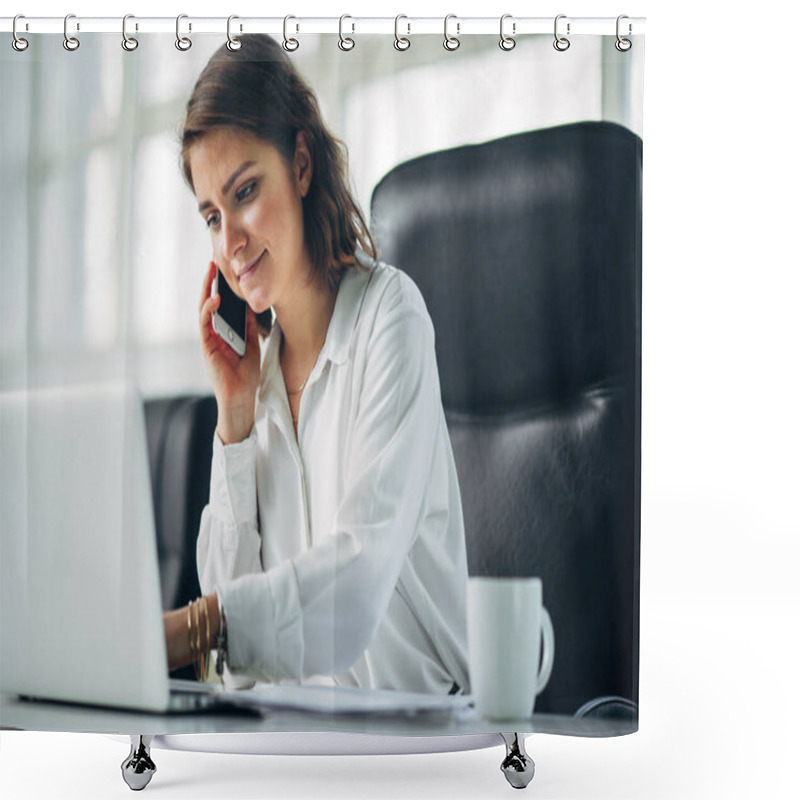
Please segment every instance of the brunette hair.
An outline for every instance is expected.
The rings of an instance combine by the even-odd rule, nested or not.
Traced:
[[[316,277],[332,290],[338,285],[344,270],[357,265],[356,252],[358,247],[367,255],[376,259],[377,251],[367,225],[349,187],[346,146],[329,132],[321,116],[315,94],[276,41],[264,34],[246,34],[239,37],[243,47],[232,52],[224,44],[213,54],[198,79],[189,100],[181,133],[181,166],[186,183],[194,191],[189,156],[190,147],[212,129],[223,126],[238,128],[276,147],[288,164],[292,163],[298,131],[306,132],[312,162],[311,186],[303,202],[304,232]],[[270,309],[258,315],[260,329],[267,334],[271,326]]]

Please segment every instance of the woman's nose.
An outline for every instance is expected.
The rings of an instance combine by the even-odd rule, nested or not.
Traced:
[[[246,243],[246,233],[243,227],[237,221],[235,217],[228,217],[223,219],[222,230],[222,254],[228,261],[232,261]]]

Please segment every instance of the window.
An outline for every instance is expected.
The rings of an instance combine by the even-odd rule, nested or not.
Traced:
[[[190,91],[206,60],[220,44],[218,37],[197,37],[190,52],[177,52],[172,35],[142,35],[138,49],[128,54],[119,45],[119,35],[83,35],[78,51],[65,53],[59,36],[40,37],[33,52],[21,56],[9,49],[0,56],[2,101],[3,112],[1,166],[2,365],[1,388],[124,377],[135,380],[146,395],[209,390],[199,345],[197,311],[202,278],[212,254],[208,234],[179,171],[179,128]],[[328,126],[348,144],[352,183],[367,215],[372,187],[393,165],[426,152],[580,119],[612,119],[641,132],[641,109],[628,107],[626,85],[636,53],[617,54],[612,37],[575,37],[568,53],[556,53],[550,36],[521,38],[512,54],[499,50],[496,36],[465,38],[457,54],[444,54],[439,36],[417,37],[408,51],[397,53],[387,36],[361,36],[351,54],[340,53],[334,36],[306,38],[293,58],[316,91]],[[516,90],[529,82],[529,73],[536,73],[535,93]]]

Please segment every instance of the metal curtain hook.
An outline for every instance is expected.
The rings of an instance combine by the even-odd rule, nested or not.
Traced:
[[[444,26],[444,38],[443,45],[445,49],[451,52],[457,50],[460,45],[460,41],[457,36],[460,32],[460,23],[456,22],[456,36],[450,36],[448,32],[448,24],[450,19],[457,19],[456,14],[449,14],[445,17]]]
[[[400,14],[395,19],[395,37],[394,46],[397,51],[406,51],[411,45],[410,39],[399,35],[399,21],[402,19],[407,19],[407,16]],[[410,34],[410,23],[407,23],[408,34]]]
[[[66,50],[71,51],[77,50],[80,45],[80,41],[75,37],[70,36],[68,32],[68,19],[75,18],[76,14],[66,14],[64,22],[64,39],[63,46]],[[79,31],[79,24],[77,28]]]
[[[232,36],[231,31],[231,25],[232,21],[240,18],[236,15],[232,15],[228,17],[227,24],[227,39],[226,46],[229,51],[234,52],[239,50],[242,46],[241,40]]]
[[[127,36],[127,20],[135,17],[131,14],[124,15],[122,26],[122,40],[121,45],[123,49],[129,52],[134,51],[138,46],[138,39]],[[138,24],[136,28],[138,31]]]
[[[632,43],[630,39],[624,38],[621,35],[621,26],[620,24],[623,19],[628,19],[627,15],[621,15],[617,18],[616,29],[616,39],[615,46],[618,51],[625,52],[631,49]],[[630,34],[632,30],[631,24],[629,22],[628,29],[629,27],[628,33]]]
[[[570,46],[570,41],[565,37],[559,36],[558,29],[558,24],[560,19],[567,19],[566,15],[560,14],[556,16],[554,24],[554,34],[555,40],[553,44],[554,48],[560,52],[566,51]],[[567,34],[570,34],[570,23],[567,23]]]
[[[18,14],[13,19],[12,31],[13,35],[12,46],[16,51],[21,52],[27,49],[29,42],[24,38],[19,37],[17,31],[17,20],[25,18],[24,15]]]
[[[190,38],[181,35],[180,26],[181,19],[189,18],[187,14],[178,14],[176,21],[176,40],[175,45],[177,49],[184,52],[191,48],[192,42]],[[191,32],[191,22],[189,28]]]
[[[513,50],[516,45],[516,42],[514,38],[505,34],[504,29],[505,20],[513,18],[511,14],[505,14],[501,17],[500,24],[500,38],[499,45],[502,50],[507,51]],[[512,23],[512,33],[516,34],[516,27],[515,23]]]
[[[299,47],[299,41],[295,38],[288,37],[288,24],[289,20],[293,20],[297,18],[291,15],[287,15],[284,19],[283,30],[283,48],[289,52],[295,52]]]
[[[352,19],[351,15],[345,14],[340,17],[339,24],[339,39],[338,46],[343,51],[349,51],[353,49],[355,45],[354,39],[350,37],[344,37],[343,30],[343,24],[345,19]],[[355,32],[355,24],[351,23],[352,32]]]

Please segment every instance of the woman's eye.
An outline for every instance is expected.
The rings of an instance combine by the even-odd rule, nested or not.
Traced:
[[[213,214],[206,218],[206,222],[208,229],[217,225],[218,219],[218,214]]]
[[[240,202],[246,199],[254,190],[256,185],[256,181],[252,181],[241,189],[236,192],[236,200]]]

